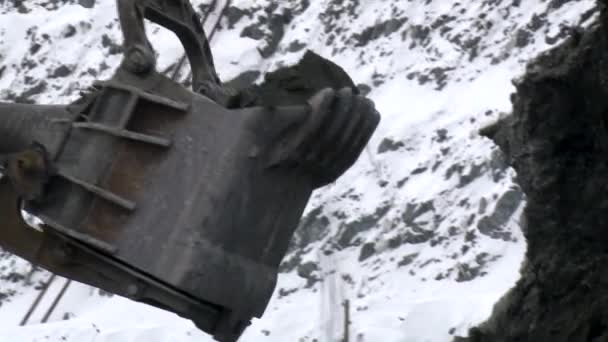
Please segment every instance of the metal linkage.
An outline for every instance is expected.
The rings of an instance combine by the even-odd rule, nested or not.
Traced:
[[[215,34],[227,10],[231,4],[231,0],[226,0],[226,2],[219,13],[217,19],[211,29],[207,38],[208,44],[211,44]],[[183,66],[187,57],[187,53],[185,53],[180,59],[176,68],[174,72],[170,78],[175,81],[179,75],[179,71]],[[211,14],[217,6],[217,0],[213,0],[208,10],[205,14],[203,21],[203,27]],[[192,77],[192,70],[190,70],[188,75],[188,79]]]
[[[162,1],[158,0],[117,0],[121,25],[124,37],[125,57],[123,61],[123,66],[132,72],[145,75],[155,68],[155,58],[153,50],[146,36],[143,19],[148,19],[176,33],[183,45],[193,70],[193,84],[195,89],[206,82],[219,83],[208,42],[201,24],[189,0]]]
[[[184,64],[187,58],[187,54],[185,52],[182,57],[181,57],[171,75],[171,80],[176,81],[180,71]],[[205,13],[204,17],[203,17],[201,25],[204,27],[208,19],[210,14],[214,11],[217,5],[217,0],[213,0],[209,6],[209,7]],[[210,43],[212,38],[211,36],[207,38],[209,43]]]

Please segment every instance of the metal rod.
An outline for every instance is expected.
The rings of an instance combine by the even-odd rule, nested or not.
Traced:
[[[134,211],[136,207],[135,202],[129,200],[121,197],[111,192],[99,187],[76,178],[61,171],[60,170],[57,174],[67,180],[75,184],[80,186],[90,192],[108,201],[125,209],[130,211]]]
[[[169,98],[168,98],[150,93],[141,90],[136,87],[116,82],[108,81],[97,81],[93,84],[104,87],[107,89],[113,88],[130,92],[142,99],[155,103],[179,110],[185,112],[189,110],[189,104],[187,103],[175,101]],[[92,112],[96,112],[96,108],[93,108]]]
[[[20,326],[24,326],[28,321],[32,314],[40,303],[42,299],[48,290],[49,287],[56,277],[56,275],[52,274],[44,285],[42,289],[30,307],[28,311],[20,323]]]
[[[160,136],[156,136],[139,133],[109,126],[102,124],[91,122],[76,122],[72,127],[77,128],[88,129],[98,131],[122,138],[138,141],[155,145],[162,147],[167,147],[171,146],[172,142],[171,140]]]
[[[66,291],[70,284],[71,284],[71,280],[68,279],[65,283],[61,290],[58,294],[53,302],[47,311],[41,322],[42,323],[46,323],[55,309],[59,302],[65,294]]]

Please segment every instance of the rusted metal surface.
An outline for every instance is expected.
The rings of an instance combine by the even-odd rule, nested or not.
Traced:
[[[0,179],[0,241],[2,247],[57,274],[172,311],[192,320],[219,341],[236,341],[252,318],[262,315],[275,288],[278,266],[284,256],[294,231],[313,190],[333,181],[356,161],[380,119],[371,101],[355,94],[350,88],[320,91],[306,103],[289,106],[262,106],[227,110],[226,102],[231,92],[223,89],[215,71],[202,26],[193,19],[193,11],[188,1],[158,1],[118,0],[120,18],[125,32],[125,60],[110,81],[95,84],[91,91],[69,107],[22,107],[0,106],[0,128],[12,132],[3,121],[60,122],[60,128],[51,131],[19,127],[4,148],[22,152],[5,156],[1,163],[8,177]],[[194,70],[194,93],[154,70],[153,53],[142,28],[144,16],[174,31],[182,41]],[[45,223],[42,233],[26,226],[17,209],[21,204]],[[23,157],[33,162],[23,164]],[[16,108],[20,115],[10,112]]]

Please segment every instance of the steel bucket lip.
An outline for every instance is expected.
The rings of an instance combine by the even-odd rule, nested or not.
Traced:
[[[6,177],[1,177],[0,182],[0,211],[5,220],[16,223],[5,226],[0,235],[3,243],[3,248],[58,275],[94,286],[119,295],[156,306],[190,319],[197,319],[201,329],[210,333],[214,333],[214,327],[221,318],[221,308],[182,292],[154,279],[140,271],[111,258],[86,244],[57,232],[47,227],[42,230],[33,229],[24,222],[20,213],[16,210],[19,197],[12,189],[10,182]],[[128,292],[127,284],[140,283],[147,284],[145,291],[138,295]],[[145,296],[156,299],[152,301]]]

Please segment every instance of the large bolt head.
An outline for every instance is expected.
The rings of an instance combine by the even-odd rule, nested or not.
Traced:
[[[155,57],[152,49],[139,45],[135,45],[130,48],[125,54],[125,58],[123,62],[124,67],[130,71],[137,74],[141,74],[150,72],[155,66]]]

